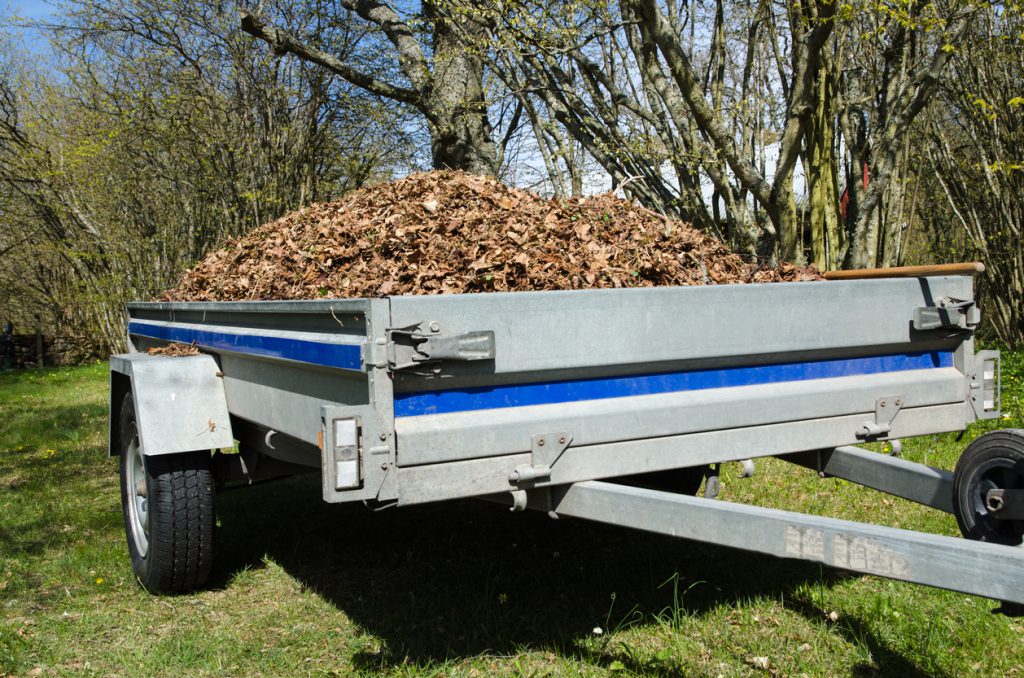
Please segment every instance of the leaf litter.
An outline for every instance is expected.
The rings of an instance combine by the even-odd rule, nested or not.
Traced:
[[[433,171],[358,190],[336,201],[310,205],[260,227],[214,251],[184,274],[178,285],[162,295],[166,301],[212,301],[339,298],[395,295],[696,285],[822,280],[816,269],[783,263],[777,267],[759,266],[746,261],[720,241],[683,222],[670,219],[609,194],[552,201],[494,180],[457,171]]]
[[[177,357],[199,355],[200,353],[194,340],[190,343],[170,343],[165,346],[147,348],[147,353],[151,355],[155,355]]]

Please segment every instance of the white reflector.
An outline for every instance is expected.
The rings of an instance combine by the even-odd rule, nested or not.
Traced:
[[[360,482],[359,475],[359,464],[358,459],[347,461],[337,461],[335,464],[336,472],[335,485],[338,490],[355,488],[359,486]]]
[[[334,444],[335,448],[352,447],[356,446],[358,442],[357,435],[357,425],[355,419],[334,419]]]
[[[359,433],[356,419],[334,419],[333,424],[334,439],[333,444],[333,456],[335,464],[335,488],[339,490],[359,488],[360,484]]]

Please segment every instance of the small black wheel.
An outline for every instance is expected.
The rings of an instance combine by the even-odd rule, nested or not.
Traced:
[[[1024,429],[1006,429],[985,434],[971,443],[958,460],[954,474],[953,490],[954,498],[954,513],[961,531],[966,538],[1008,545],[1020,545],[1024,539],[1024,521],[999,519],[988,505],[988,493],[993,489],[1024,490]]]
[[[209,573],[213,557],[214,509],[214,483],[211,471],[211,455],[209,450],[147,457],[142,454],[132,396],[129,392],[123,401],[120,414],[120,467],[122,507],[128,546],[134,572],[143,586],[153,593],[180,593],[195,589],[203,585]]]
[[[697,466],[618,477],[613,479],[614,482],[627,485],[693,496],[698,492],[708,470],[708,466]]]

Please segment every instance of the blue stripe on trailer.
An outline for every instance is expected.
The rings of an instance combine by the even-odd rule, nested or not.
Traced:
[[[230,333],[137,321],[130,321],[128,327],[129,334],[168,341],[187,343],[195,342],[198,347],[214,350],[222,350],[290,360],[348,370],[362,370],[361,346],[357,345],[319,342],[248,333]]]
[[[949,352],[924,352],[857,358],[664,373],[645,375],[588,379],[420,392],[394,394],[395,417],[402,417],[573,402],[601,399],[797,381],[947,367],[953,366],[953,354]]]

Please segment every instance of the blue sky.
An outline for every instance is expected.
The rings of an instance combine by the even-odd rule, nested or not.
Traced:
[[[44,36],[40,32],[27,28],[12,28],[4,25],[6,20],[13,16],[24,21],[31,22],[45,21],[59,11],[54,5],[43,0],[0,0],[0,32],[12,30],[20,35],[22,44],[27,48],[29,52],[38,55],[46,55],[50,54],[49,46]]]
[[[43,19],[51,15],[54,10],[53,6],[41,0],[15,0],[9,4],[13,14],[28,19]]]

